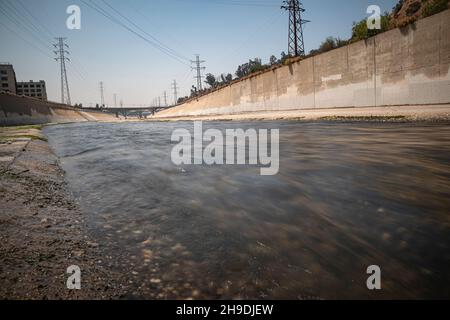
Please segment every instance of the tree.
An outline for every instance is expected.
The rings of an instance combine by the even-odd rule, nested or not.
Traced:
[[[354,22],[353,24],[351,41],[353,41],[353,42],[369,38],[378,34],[389,30],[390,22],[390,17],[389,13],[384,13],[381,17],[381,28],[379,29],[368,29],[367,25],[367,21],[368,20],[364,19],[358,22]]]
[[[177,103],[180,104],[189,99],[189,97],[187,96],[183,97],[178,98],[178,99]]]
[[[256,58],[252,60],[251,61],[250,59],[248,63],[243,64],[239,66],[236,72],[236,77],[241,78],[253,73],[262,71],[267,69],[269,66],[262,64],[262,60],[260,58]]]
[[[328,37],[323,41],[318,50],[322,53],[325,52],[329,51],[336,48],[337,47],[336,40],[336,39],[330,36],[331,37]]]
[[[250,74],[253,73],[261,71],[267,68],[262,64],[262,60],[259,58],[255,58],[254,60],[250,60],[249,62],[250,66]]]
[[[326,52],[346,45],[350,42],[349,41],[340,39],[341,38],[335,38],[330,36],[323,41],[318,49],[314,49],[310,51],[310,55],[313,55]]]
[[[274,55],[272,55],[269,60],[271,66],[273,66],[277,64],[278,62],[278,60],[276,56]]]
[[[290,58],[291,56],[287,54],[283,51],[281,54],[281,58],[280,63],[284,64],[286,60]]]
[[[197,87],[196,87],[193,85],[192,84],[191,91],[191,97],[196,96],[197,94]]]
[[[252,60],[251,61],[250,59],[248,63],[243,64],[239,66],[236,72],[236,77],[241,78],[253,73],[261,71],[267,69],[267,66],[262,64],[262,60],[260,58],[256,58]]]
[[[216,78],[213,74],[209,73],[206,76],[206,78],[205,83],[209,85],[212,89],[213,88],[217,86],[217,82]]]
[[[217,86],[229,83],[233,80],[233,78],[232,74],[225,74],[225,73],[220,75],[220,81],[217,81],[217,85],[219,85]]]
[[[247,76],[250,72],[250,68],[249,63],[244,63],[246,64],[239,65],[237,70],[235,74],[236,74],[237,78],[241,78]]]

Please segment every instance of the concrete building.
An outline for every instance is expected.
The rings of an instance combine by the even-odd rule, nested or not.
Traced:
[[[10,92],[11,93],[16,94],[16,78],[14,69],[12,65],[8,63],[1,63],[0,66],[0,91]]]
[[[30,80],[29,82],[17,82],[17,95],[21,95],[36,98],[44,101],[48,101],[47,100],[46,86],[45,81],[41,80],[38,82],[34,82]]]

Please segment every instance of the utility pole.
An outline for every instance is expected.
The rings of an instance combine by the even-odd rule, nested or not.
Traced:
[[[70,61],[70,59],[65,56],[71,54],[65,48],[69,49],[68,45],[63,42],[67,39],[61,37],[55,38],[57,41],[57,43],[52,45],[58,50],[53,52],[58,56],[54,59],[60,62],[61,87],[61,103],[64,104],[71,105],[70,93],[67,75],[66,65],[66,61]]]
[[[196,59],[195,61],[191,61],[191,63],[195,64],[195,67],[190,67],[193,69],[191,70],[196,70],[197,74],[195,78],[197,79],[197,91],[202,91],[202,79],[203,77],[201,71],[206,69],[206,68],[201,66],[203,62],[204,63],[207,61],[201,60],[199,55],[196,55]]]
[[[117,107],[117,94],[115,94],[113,95],[114,101],[114,107]]]
[[[178,88],[176,80],[174,80],[172,86],[174,94],[174,105],[177,105],[178,101],[178,95],[177,97],[179,86]]]
[[[101,106],[103,107],[105,106],[104,93],[104,83],[101,81],[99,84],[100,88],[101,98]]]
[[[303,31],[303,25],[306,23],[310,22],[310,21],[302,19],[302,14],[305,10],[302,3],[298,0],[284,0],[281,9],[289,11],[289,28],[288,45],[289,49],[288,51],[289,55],[294,56],[304,56],[305,54],[304,42]]]
[[[161,105],[161,100],[159,96],[158,98],[158,106],[160,109]]]

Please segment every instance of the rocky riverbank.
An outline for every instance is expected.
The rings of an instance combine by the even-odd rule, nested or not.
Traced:
[[[0,292],[0,299],[107,299],[120,298],[122,289],[116,282],[120,277],[109,272],[102,265],[106,258],[102,254],[100,245],[91,241],[87,233],[82,214],[73,199],[64,182],[64,174],[58,164],[58,160],[47,143],[38,126],[31,127],[0,128],[0,277],[1,281]],[[66,268],[74,264],[81,268],[82,290],[68,290],[66,284],[68,276]]]

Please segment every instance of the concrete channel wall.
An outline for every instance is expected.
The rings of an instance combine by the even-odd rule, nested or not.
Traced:
[[[172,117],[233,114],[263,111],[278,111],[298,109],[387,106],[402,105],[426,105],[450,103],[450,9],[439,14],[421,20],[402,29],[395,29],[365,40],[285,66],[259,74],[237,82],[174,108],[157,114],[159,118]]]
[[[113,115],[106,114],[99,112],[86,112],[60,104],[49,102],[41,101],[37,99],[5,93],[0,93],[0,126],[29,125],[35,124],[56,123],[82,122],[89,121],[111,121],[116,119]]]

